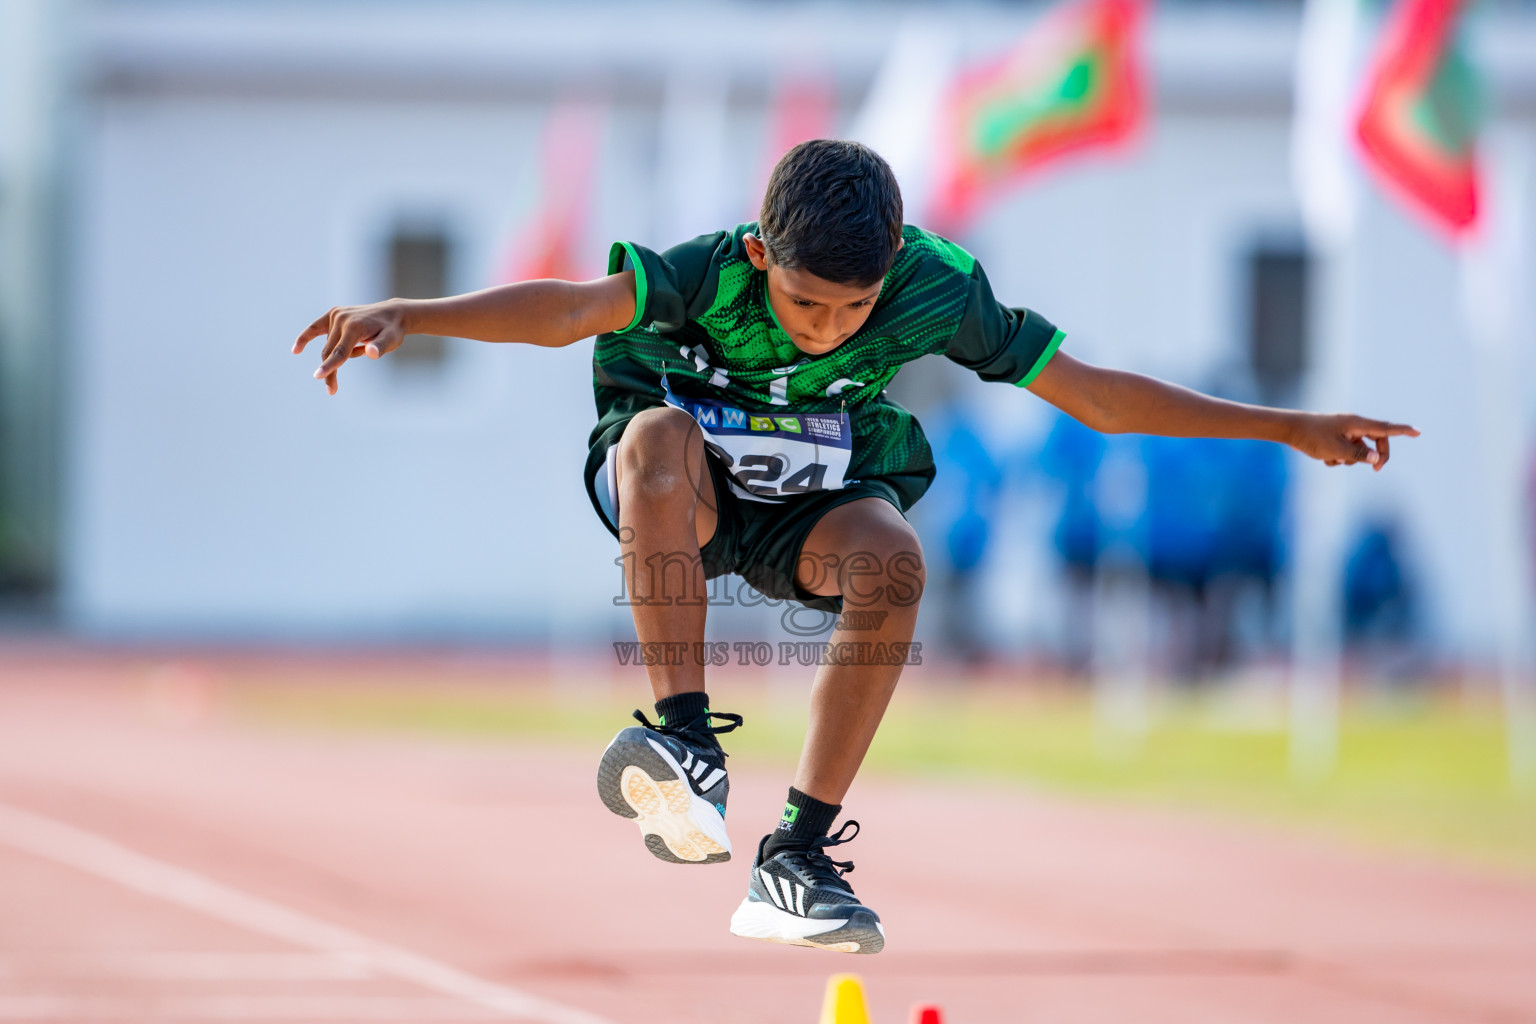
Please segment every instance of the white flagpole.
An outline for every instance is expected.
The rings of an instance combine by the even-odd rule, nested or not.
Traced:
[[[891,166],[902,189],[906,221],[921,224],[929,211],[936,169],[934,148],[943,114],[943,104],[957,67],[959,37],[945,20],[914,12],[900,24],[863,107],[856,117],[848,137],[874,148]]]
[[[659,246],[671,246],[694,236],[729,226],[733,209],[743,204],[725,193],[727,147],[728,101],[726,81],[710,68],[676,70],[665,80],[658,139],[660,154],[657,185],[659,213],[655,240]]]
[[[1532,423],[1524,403],[1530,399],[1530,337],[1520,335],[1531,311],[1523,287],[1528,267],[1526,194],[1531,184],[1532,153],[1522,138],[1489,131],[1481,152],[1486,160],[1484,199],[1477,232],[1460,252],[1462,306],[1471,338],[1480,402],[1484,494],[1481,500],[1490,583],[1487,613],[1497,630],[1498,663],[1511,785],[1520,793],[1536,793],[1536,683],[1532,634],[1536,629],[1536,602],[1533,598],[1533,551],[1529,525],[1521,519],[1530,497],[1525,493]]]
[[[1353,303],[1358,184],[1349,149],[1349,120],[1357,76],[1360,14],[1357,0],[1307,0],[1304,6],[1295,70],[1292,172],[1308,243],[1316,259],[1312,283],[1314,346],[1304,399],[1310,408],[1341,410],[1348,404],[1353,359]],[[1292,575],[1293,641],[1290,698],[1290,766],[1294,779],[1313,781],[1329,776],[1336,762],[1342,666],[1340,570],[1348,508],[1346,482],[1341,471],[1308,466],[1297,476],[1297,531]]]

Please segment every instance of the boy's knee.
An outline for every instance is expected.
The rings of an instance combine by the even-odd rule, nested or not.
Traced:
[[[627,426],[621,439],[621,445],[648,447],[674,447],[680,452],[690,436],[698,432],[697,424],[689,414],[672,406],[661,406],[644,410],[633,417]]]
[[[702,464],[698,427],[687,413],[671,407],[659,407],[640,412],[629,422],[620,441],[618,455],[620,489],[641,495],[658,497],[695,492],[701,480]]]
[[[926,582],[926,565],[919,540],[914,530],[904,521],[875,524],[859,537],[859,549],[843,557],[838,572],[840,588],[846,603],[867,605],[886,604],[898,607],[914,607],[920,601]]]

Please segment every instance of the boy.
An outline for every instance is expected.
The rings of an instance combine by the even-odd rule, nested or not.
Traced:
[[[1022,386],[1098,431],[1273,440],[1329,463],[1386,465],[1390,436],[1418,434],[1411,427],[1356,417],[1275,410],[1217,400],[1145,377],[1092,367],[1058,351],[1064,334],[1036,312],[1000,305],[976,260],[955,244],[903,223],[901,194],[891,170],[878,155],[855,142],[820,140],[794,147],[772,172],[758,222],[698,238],[660,254],[626,242],[613,245],[608,277],[593,282],[531,281],[438,300],[398,300],[330,310],[300,334],[293,351],[324,335],[319,377],[334,395],[339,367],[352,356],[386,356],[411,332],[562,347],[595,334],[594,379],[599,421],[591,436],[585,481],[596,511],[619,543],[638,639],[690,654],[647,666],[659,721],[621,730],[602,756],[597,785],[609,809],[636,822],[651,853],[673,863],[709,863],[729,860],[731,848],[723,820],[729,783],[718,735],[738,727],[741,718],[710,712],[699,648],[705,625],[705,579],[734,571],[765,595],[839,613],[831,651],[814,678],[809,729],[781,822],[756,848],[746,898],[732,917],[731,931],[747,937],[868,954],[883,949],[884,927],[842,876],[853,867],[827,854],[858,833],[856,821],[829,832],[898,680],[925,578],[918,538],[903,516],[935,475],[931,454],[917,421],[883,392],[901,365],[925,354],[944,354],[987,380]]]

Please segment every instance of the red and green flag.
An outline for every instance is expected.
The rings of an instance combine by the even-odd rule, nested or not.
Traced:
[[[1443,229],[1455,236],[1471,228],[1477,220],[1480,188],[1475,144],[1482,113],[1481,86],[1462,39],[1463,17],[1472,0],[1399,0],[1374,60],[1357,131],[1368,164],[1386,186]]]
[[[963,228],[984,200],[1033,170],[1069,153],[1128,139],[1144,121],[1145,92],[1140,55],[1145,0],[1076,0],[1052,14],[1010,53],[994,63],[960,77],[948,99],[933,219],[938,230],[956,232]]]

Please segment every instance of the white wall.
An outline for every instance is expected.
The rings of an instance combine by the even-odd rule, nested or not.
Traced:
[[[411,388],[386,364],[349,365],[334,399],[309,375],[319,355],[288,353],[296,332],[329,306],[381,297],[377,241],[395,214],[436,213],[452,219],[466,244],[462,288],[487,285],[532,190],[540,112],[532,108],[128,99],[102,102],[88,155],[81,244],[81,336],[72,379],[72,538],[65,596],[73,619],[87,628],[377,633],[400,628],[537,631],[612,590],[612,567],[591,552],[610,543],[591,513],[579,476],[593,412],[588,343],[557,351],[454,342],[443,381]],[[615,190],[591,217],[615,235],[635,234],[637,198]]]

